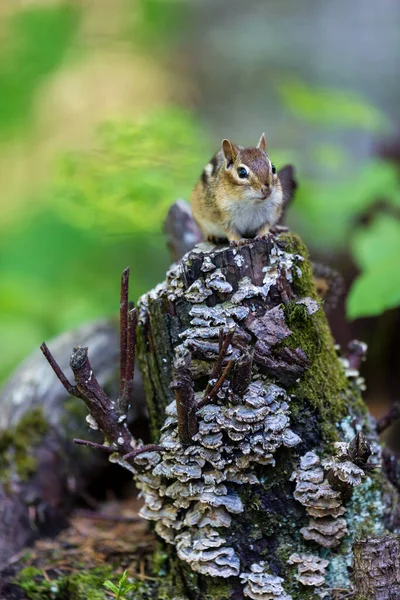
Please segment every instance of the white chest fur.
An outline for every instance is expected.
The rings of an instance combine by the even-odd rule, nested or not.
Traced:
[[[229,203],[229,212],[231,216],[231,221],[232,229],[238,232],[241,237],[254,237],[263,226],[267,224],[272,226],[276,223],[280,216],[281,196],[280,191],[274,189],[270,197],[263,201],[257,200],[247,200],[243,202]]]

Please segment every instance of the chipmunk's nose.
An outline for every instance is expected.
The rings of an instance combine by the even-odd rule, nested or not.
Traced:
[[[266,184],[261,187],[261,191],[265,198],[269,196],[271,192],[269,184]]]

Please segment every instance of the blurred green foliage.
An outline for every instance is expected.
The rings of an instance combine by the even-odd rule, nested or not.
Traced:
[[[170,204],[178,197],[188,197],[195,182],[210,152],[207,143],[194,119],[183,110],[171,107],[145,116],[134,123],[108,123],[100,128],[95,151],[88,155],[75,154],[65,158],[61,166],[59,179],[53,192],[52,207],[62,219],[79,228],[96,229],[102,232],[135,235],[146,233],[150,235],[160,231],[160,226]]]
[[[28,7],[16,12],[9,17],[6,26],[7,34],[2,43],[0,59],[0,137],[14,135],[27,126],[35,100],[35,94],[39,87],[48,76],[59,68],[67,53],[77,31],[79,23],[80,11],[77,4],[66,3],[55,6],[48,6]]]
[[[340,90],[310,86],[298,79],[283,80],[277,88],[286,108],[293,114],[311,123],[336,128],[349,128],[369,130],[373,133],[381,133],[389,128],[389,122],[385,115],[357,94]]]
[[[295,165],[299,167],[300,186],[292,209],[292,218],[308,244],[321,252],[350,250],[361,272],[350,291],[347,301],[347,313],[350,318],[377,315],[400,304],[400,271],[396,260],[400,247],[400,222],[398,218],[400,203],[400,183],[398,166],[382,159],[371,158],[360,165],[356,157],[349,156],[346,148],[339,143],[326,145],[317,144],[291,157]],[[296,80],[281,83],[278,89],[285,107],[292,114],[295,130],[297,122],[306,122],[308,126],[326,130],[326,138],[329,139],[329,131],[333,126],[336,131],[346,132],[354,128],[383,135],[388,131],[388,120],[380,111],[358,96],[341,91],[314,88]],[[362,225],[362,220],[379,202],[383,206],[376,214],[369,226]],[[317,165],[317,174],[310,171],[310,165]]]
[[[363,316],[378,315],[387,310],[400,305],[400,270],[399,266],[400,248],[400,221],[388,215],[378,215],[369,226],[357,230],[352,241],[352,248],[355,259],[362,273],[354,283],[348,301],[348,313],[351,318]]]
[[[140,18],[135,21],[133,39],[135,44],[139,44],[146,49],[146,51],[151,53],[163,51],[166,46],[172,45],[178,36],[181,27],[184,27],[185,21],[189,13],[189,3],[184,0],[138,0],[131,0],[133,8],[139,5]]]
[[[100,128],[97,142],[91,152],[71,154],[63,159],[39,211],[27,214],[12,228],[3,229],[0,238],[0,311],[2,318],[0,325],[0,378],[5,376],[18,360],[43,339],[97,317],[117,314],[119,302],[119,274],[127,265],[131,265],[131,297],[135,299],[164,278],[169,259],[162,233],[162,222],[169,206],[179,195],[187,197],[210,152],[194,119],[184,111],[167,108],[132,123],[109,123]]]

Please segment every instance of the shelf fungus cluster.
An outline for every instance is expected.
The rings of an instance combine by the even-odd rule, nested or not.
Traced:
[[[167,416],[159,442],[165,450],[161,454],[156,452],[142,453],[136,462],[144,471],[136,476],[145,504],[141,511],[143,517],[156,522],[155,528],[158,534],[169,543],[176,545],[179,558],[189,563],[194,571],[214,576],[227,577],[240,574],[240,560],[229,539],[232,517],[244,511],[238,486],[256,484],[258,480],[254,468],[256,464],[275,465],[274,454],[280,446],[293,447],[301,440],[290,428],[288,397],[282,388],[260,380],[251,383],[239,403],[233,404],[228,400],[230,386],[226,381],[214,399],[197,410],[197,430],[190,444],[183,444],[179,436],[177,404],[173,401],[166,409]],[[203,396],[198,394],[196,401],[199,406]]]
[[[348,532],[346,520],[343,516],[346,510],[344,503],[351,495],[352,489],[362,483],[365,473],[362,467],[356,464],[357,458],[354,451],[360,438],[360,433],[348,444],[341,442],[335,444],[336,456],[321,462],[316,453],[311,451],[306,453],[301,459],[299,468],[293,472],[291,479],[296,482],[294,494],[295,499],[305,507],[307,514],[311,517],[307,526],[302,528],[301,532],[305,540],[312,541],[326,548],[333,548],[339,545],[341,540]],[[369,455],[367,451],[358,462],[368,460]]]
[[[283,579],[268,572],[268,564],[262,561],[261,562],[252,564],[250,572],[245,572],[240,575],[240,578],[244,586],[243,592],[245,596],[254,600],[292,600],[291,596],[286,594],[282,585]]]
[[[297,566],[297,572],[296,579],[304,585],[317,587],[322,586],[325,582],[325,571],[329,564],[328,560],[319,557],[311,554],[303,554],[293,553],[288,560],[288,564]]]
[[[179,335],[180,342],[175,348],[172,388],[176,399],[166,407],[166,417],[158,443],[163,448],[162,452],[143,452],[136,460],[139,471],[135,477],[145,503],[140,515],[155,522],[155,531],[169,543],[175,545],[178,557],[199,573],[227,578],[240,575],[246,584],[244,595],[261,599],[277,598],[288,599],[280,584],[281,580],[268,572],[263,563],[253,565],[250,573],[245,573],[233,537],[232,520],[244,511],[240,486],[258,484],[258,465],[275,465],[275,454],[279,447],[296,447],[302,440],[290,429],[289,406],[290,400],[284,388],[270,381],[262,374],[268,366],[268,374],[274,366],[273,359],[265,365],[270,349],[292,334],[285,322],[283,305],[269,307],[264,303],[274,285],[284,302],[291,293],[289,284],[294,272],[300,277],[301,256],[287,253],[276,245],[271,245],[268,260],[262,268],[262,276],[256,285],[246,274],[246,266],[242,251],[231,249],[234,268],[241,271],[234,288],[228,280],[230,276],[220,259],[225,251],[217,249],[204,255],[200,246],[184,257],[179,265],[170,269],[163,294],[168,290],[167,300],[185,302],[189,324]],[[293,381],[307,369],[307,358],[302,355],[296,358],[297,367],[291,374]],[[276,359],[280,369],[285,370],[287,361],[293,362],[285,347]],[[310,315],[318,309],[318,305],[310,298],[305,306]],[[151,297],[147,296],[141,302],[144,317]],[[196,272],[196,279],[187,285],[187,274]],[[256,346],[253,341],[255,337],[260,341]]]

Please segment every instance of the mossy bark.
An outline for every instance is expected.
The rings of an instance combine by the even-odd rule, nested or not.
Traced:
[[[313,554],[330,560],[324,588],[332,590],[351,589],[349,571],[352,561],[352,545],[357,534],[383,533],[394,527],[397,493],[378,470],[369,472],[364,482],[345,503],[349,534],[334,548],[324,548],[314,542],[306,542],[300,530],[310,521],[304,508],[293,496],[295,484],[289,478],[307,451],[314,451],[322,458],[332,457],[334,441],[348,441],[360,430],[376,447],[376,435],[354,378],[348,378],[336,350],[323,309],[316,295],[311,266],[305,246],[294,234],[282,234],[268,240],[252,240],[238,247],[215,248],[208,244],[199,245],[182,259],[167,276],[167,281],[142,298],[139,304],[139,357],[149,410],[154,441],[158,440],[165,418],[165,407],[175,399],[171,388],[175,348],[181,345],[187,331],[191,329],[191,338],[203,343],[215,343],[216,328],[199,326],[196,335],[192,309],[199,306],[215,307],[231,305],[232,301],[249,311],[246,320],[236,321],[236,332],[243,343],[255,350],[253,377],[279,384],[290,396],[290,428],[302,441],[294,448],[279,448],[274,455],[275,466],[257,466],[258,484],[237,486],[245,509],[233,518],[229,533],[240,560],[242,571],[249,571],[252,564],[265,561],[270,573],[282,577],[285,592],[295,600],[317,598],[316,588],[298,583],[296,568],[286,562],[293,553]],[[223,578],[198,575],[176,558],[174,546],[166,545],[164,555],[170,573],[179,583],[182,597],[194,600],[243,598],[243,584],[238,577]],[[261,325],[262,319],[278,307],[283,310],[284,322],[266,343]],[[212,364],[194,354],[193,362],[195,390],[204,389]],[[210,263],[218,277],[216,282],[208,277]]]

